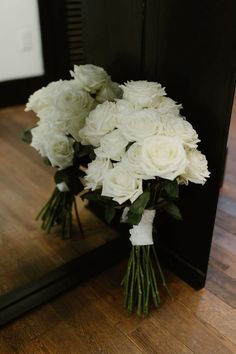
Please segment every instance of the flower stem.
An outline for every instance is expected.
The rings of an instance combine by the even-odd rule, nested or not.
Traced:
[[[164,275],[158,259],[157,253],[156,252],[155,247],[156,246],[152,245],[152,249],[154,256],[157,267],[162,281],[162,285],[165,289],[170,298],[173,300],[173,296],[170,291],[166,283]]]
[[[75,196],[73,196],[73,201],[75,213],[77,221],[77,222],[81,235],[84,236],[84,233],[81,221],[79,215],[77,204]]]
[[[41,210],[37,216],[35,220],[41,219],[42,223],[41,227],[49,234],[53,226],[57,225],[61,225],[62,233],[62,238],[70,238],[72,229],[72,209],[74,204],[76,218],[79,228],[81,235],[83,231],[74,195],[70,192],[60,192],[56,187],[48,201]]]
[[[135,274],[135,250],[133,246],[132,248],[131,254],[132,260],[132,269],[131,282],[131,286],[129,291],[130,291],[129,295],[128,310],[129,313],[132,313],[133,307],[133,296],[134,290]]]
[[[140,316],[143,314],[147,315],[149,311],[149,307],[152,302],[156,307],[160,307],[160,297],[155,271],[156,259],[153,252],[150,252],[154,249],[149,245],[144,246],[133,246],[131,252],[128,264],[126,273],[123,279],[121,284],[123,288],[124,303],[124,307],[131,313],[136,309],[137,314]],[[164,277],[162,272],[162,285]],[[160,265],[158,261],[159,266],[158,269],[159,270]]]

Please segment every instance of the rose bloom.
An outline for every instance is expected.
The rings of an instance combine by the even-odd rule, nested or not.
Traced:
[[[100,147],[94,150],[95,154],[99,157],[106,158],[108,158],[115,161],[120,161],[125,152],[125,149],[128,143],[127,139],[126,139],[118,129],[115,129],[115,130],[104,136],[100,141]]]
[[[74,140],[60,133],[55,131],[49,130],[47,124],[42,124],[32,129],[32,139],[31,146],[35,148],[43,157],[47,157],[53,167],[65,168],[73,164],[73,159],[74,153],[73,146]]]
[[[208,163],[206,157],[199,150],[195,149],[191,150],[187,150],[187,158],[189,162],[186,169],[184,174],[180,176],[179,184],[180,183],[188,184],[188,181],[198,184],[205,184],[206,180],[206,179],[210,177],[210,173],[208,170]]]
[[[181,117],[170,116],[165,118],[167,119],[163,119],[164,135],[170,136],[177,137],[181,139],[185,147],[192,148],[196,148],[199,141],[197,132],[193,129],[192,125],[186,120]]]
[[[141,150],[142,148],[140,144],[136,143],[133,143],[126,152],[122,159],[122,163],[127,169],[131,174],[138,178],[145,180],[149,179],[153,179],[155,177],[146,174],[142,168],[141,163]]]
[[[122,95],[122,91],[117,83],[113,82],[109,79],[110,80],[107,80],[97,93],[96,96],[96,101],[99,101],[97,102],[102,103],[108,100],[109,101],[113,101],[116,99],[120,98]]]
[[[37,91],[32,95],[30,97],[25,109],[26,111],[33,110],[41,119],[56,120],[65,120],[70,118],[70,115],[78,114],[79,110],[85,108],[89,110],[93,108],[94,104],[94,99],[86,92],[80,89],[79,85],[77,84],[75,80],[59,80],[51,83],[47,86]]]
[[[32,140],[30,145],[39,152],[42,157],[46,157],[47,156],[46,143],[47,140],[51,138],[50,137],[53,133],[53,132],[48,124],[40,122],[37,126],[32,129],[31,128]]]
[[[85,126],[85,122],[90,112],[88,110],[84,109],[83,110],[81,109],[77,114],[77,115],[71,117],[69,121],[67,122],[66,127],[66,132],[72,136],[76,141],[81,141],[80,134],[81,129]]]
[[[176,116],[178,116],[182,107],[182,105],[181,104],[177,104],[174,100],[168,97],[163,96],[162,98],[161,96],[160,102],[157,108],[155,109],[161,114],[168,114]]]
[[[93,94],[97,92],[100,88],[101,89],[104,84],[109,78],[108,74],[106,72],[103,68],[90,64],[85,64],[87,65],[74,66],[74,72],[70,71],[73,78],[77,81],[81,88]]]
[[[104,196],[111,197],[115,201],[120,204],[124,203],[125,201],[129,200],[133,203],[143,192],[142,187],[142,180],[138,179],[128,172],[126,167],[120,163],[115,165],[115,167],[107,171],[104,177],[103,183],[102,194]]]
[[[188,162],[185,150],[182,143],[180,139],[175,137],[159,136],[157,135],[152,137],[147,138],[143,141],[141,151],[141,166],[143,170],[147,175],[160,177],[166,179],[170,180],[174,180],[178,176],[184,173]]]
[[[54,132],[53,132],[47,141],[45,145],[46,147],[46,155],[50,161],[53,167],[65,168],[72,165],[73,163],[74,150],[73,147],[74,140],[65,136],[62,134],[58,134]]]
[[[135,109],[134,105],[130,102],[124,99],[118,99],[116,102],[116,108],[118,113],[129,113],[135,111]]]
[[[163,123],[161,117],[155,110],[151,109],[142,109],[142,110],[124,113],[122,113],[122,119],[119,119],[117,126],[127,140],[131,142],[136,141],[142,141],[144,138],[158,134],[162,134],[163,128]]]
[[[160,104],[162,96],[166,95],[164,88],[159,84],[155,82],[141,81],[130,81],[125,84],[120,86],[122,89],[124,93],[123,94],[123,98],[130,102],[134,105],[135,108],[156,108]]]
[[[88,167],[86,171],[85,182],[85,186],[87,189],[91,189],[93,191],[98,188],[102,186],[103,182],[104,176],[108,170],[112,168],[112,164],[110,160],[108,159],[101,158],[97,157],[95,160],[88,164]]]
[[[116,124],[116,120],[115,116],[116,108],[115,103],[105,101],[103,104],[99,105],[92,111],[90,113],[86,120],[85,126],[79,133],[82,145],[88,145],[99,146],[101,138],[105,135],[110,132],[114,129]]]

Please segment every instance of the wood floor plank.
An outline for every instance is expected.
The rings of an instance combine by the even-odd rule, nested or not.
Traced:
[[[194,353],[199,354],[207,354],[211,353],[220,354],[232,353],[225,343],[201,321],[185,306],[180,302],[176,300],[172,301],[168,300],[158,311],[153,311],[150,316],[151,321],[157,328],[164,328],[168,330],[171,334],[177,338],[183,343],[189,347]]]
[[[218,297],[209,291],[205,289],[203,289],[197,292],[184,283],[174,277],[173,276],[171,283],[171,288],[174,294],[174,297],[183,304],[201,321],[206,325],[212,327],[217,331],[219,335],[224,337],[233,344],[235,345],[235,352],[236,350],[236,310],[227,304]]]
[[[234,235],[236,235],[236,218],[224,211],[220,209],[217,210],[216,219],[216,225],[222,228],[228,232]],[[235,190],[236,192],[236,188],[235,186]],[[236,196],[235,199],[236,201]]]
[[[214,243],[221,247],[222,249],[227,251],[235,255],[236,255],[236,244],[235,235],[216,225],[215,224],[213,239],[214,239]]]
[[[141,353],[137,346],[118,329],[114,327],[107,317],[105,313],[100,312],[96,307],[96,304],[88,297],[89,290],[88,286],[82,286],[71,292],[67,293],[67,294],[54,302],[51,302],[51,304],[62,320],[66,322],[70,326],[75,329],[75,332],[78,337],[85,342],[89,350],[94,350],[94,352],[121,353]]]
[[[236,258],[234,254],[224,249],[215,243],[213,238],[213,243],[211,248],[210,263],[212,265],[213,265],[223,271],[224,271],[224,273],[228,275],[234,279],[236,279]]]
[[[23,348],[27,347],[30,342],[35,339],[52,331],[54,327],[61,323],[61,320],[53,309],[53,308],[46,304],[27,314],[18,319],[14,323],[14,325],[10,324],[1,329],[1,335],[0,337],[4,343],[10,347],[15,353],[20,353],[20,354],[25,352]],[[37,353],[36,351],[27,351],[27,353],[32,354]],[[1,353],[6,354],[9,352],[1,352]],[[31,346],[28,347],[32,350]]]
[[[160,354],[167,354],[165,353],[173,354],[194,353],[187,346],[183,344],[170,334],[171,333],[159,325],[159,327],[155,326],[150,322],[142,325],[134,331],[129,335],[134,341],[134,342],[138,344],[142,351],[142,353],[153,354],[157,353]]]
[[[228,275],[224,273],[224,271],[219,270],[213,266],[210,265],[208,269],[207,279],[206,286],[205,288],[218,297],[233,308],[236,309],[236,279],[234,279]],[[236,317],[235,320],[236,322]]]
[[[86,354],[91,353],[88,348],[82,340],[76,336],[73,330],[66,323],[60,322],[53,328],[42,336],[39,336],[32,340],[27,343],[23,344],[20,349],[17,353],[22,354],[31,354],[35,353],[40,354],[76,354]]]

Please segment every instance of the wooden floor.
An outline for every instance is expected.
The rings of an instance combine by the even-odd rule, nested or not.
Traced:
[[[121,275],[125,267],[125,262],[107,271],[93,279],[29,313],[2,329],[0,333],[0,354],[25,353],[30,354],[39,353],[54,354],[119,353],[123,354],[136,353],[172,353],[176,354],[183,353],[215,354],[222,353],[236,353],[236,103],[234,108],[229,141],[229,152],[224,185],[221,192],[211,253],[208,277],[205,289],[197,292],[172,274],[167,273],[168,281],[175,298],[174,302],[167,300],[159,310],[153,310],[147,318],[140,319],[135,316],[129,316],[122,307],[122,300],[120,286]],[[42,176],[41,184],[45,184]],[[1,264],[0,271],[5,266]],[[3,154],[8,154],[6,149]],[[30,212],[29,218],[33,217]]]

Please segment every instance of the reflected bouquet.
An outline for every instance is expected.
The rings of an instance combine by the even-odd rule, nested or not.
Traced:
[[[105,102],[94,109],[87,117],[84,126],[80,131],[81,144],[93,146],[95,159],[88,165],[85,178],[85,185],[90,191],[83,196],[87,199],[96,200],[105,206],[105,213],[108,223],[112,220],[118,210],[122,210],[121,221],[132,225],[129,231],[132,249],[125,275],[122,282],[124,293],[124,305],[130,313],[135,309],[139,315],[148,313],[151,300],[157,308],[160,304],[160,299],[157,275],[169,295],[171,295],[165,281],[156,252],[153,239],[153,222],[159,212],[165,211],[178,220],[182,218],[176,203],[179,196],[179,184],[186,185],[190,182],[204,184],[209,175],[206,157],[198,149],[199,138],[197,133],[192,126],[180,113],[181,106],[167,96],[164,89],[159,83],[143,81],[132,81],[120,86],[123,91],[123,98],[112,102]]]
[[[37,217],[42,220],[42,228],[49,232],[53,226],[57,224],[62,226],[62,234],[63,238],[69,238],[71,234],[72,220],[72,209],[74,205],[77,220],[81,231],[82,232],[75,196],[84,189],[81,179],[84,175],[81,165],[85,164],[89,161],[92,150],[90,147],[82,146],[80,142],[80,130],[84,127],[85,119],[91,111],[100,103],[107,101],[111,101],[121,96],[121,90],[117,84],[111,81],[111,79],[104,69],[93,65],[82,65],[74,67],[71,80],[61,80],[53,82],[37,91],[30,97],[25,110],[28,111],[32,110],[36,113],[38,120],[35,126],[29,129],[26,129],[23,135],[23,140],[28,143],[39,152],[46,164],[50,165],[56,169],[55,177],[55,182],[56,186],[50,198]]]

